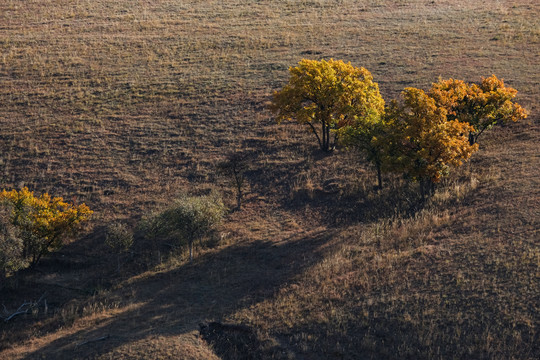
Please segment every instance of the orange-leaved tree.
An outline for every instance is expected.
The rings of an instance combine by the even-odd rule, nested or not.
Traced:
[[[78,206],[64,202],[61,197],[52,197],[46,193],[37,197],[25,187],[19,191],[15,190],[0,192],[0,205],[10,208],[9,222],[18,229],[19,235],[22,239],[21,245],[22,249],[21,253],[24,260],[31,266],[35,266],[43,255],[60,248],[81,222],[88,220],[92,212],[84,203]]]
[[[384,101],[380,94],[377,83],[373,82],[373,78],[370,72],[364,68],[359,68],[339,60],[310,60],[302,59],[298,65],[289,69],[290,75],[289,82],[280,90],[274,93],[271,109],[277,114],[276,121],[292,120],[302,124],[308,125],[316,137],[321,150],[328,152],[332,151],[337,143],[339,134],[338,130],[359,118],[376,116],[384,111]]]
[[[513,101],[517,93],[515,89],[510,87],[506,87],[502,79],[498,79],[494,74],[491,77],[483,78],[481,84],[468,84],[461,80],[452,79],[444,80],[440,79],[437,83],[432,84],[429,94],[436,102],[438,106],[444,107],[447,111],[448,119],[469,123],[474,128],[469,134],[469,140],[471,144],[477,143],[478,138],[485,130],[490,129],[497,124],[507,123],[511,121],[517,121],[526,118],[527,114],[524,108]]]
[[[452,167],[457,167],[470,157],[473,152],[477,150],[478,145],[469,143],[467,134],[475,129],[467,123],[447,119],[447,110],[443,107],[437,106],[436,102],[422,90],[414,88],[406,88],[402,93],[403,103],[399,104],[394,101],[387,111],[388,128],[392,130],[386,140],[388,148],[385,154],[389,157],[386,161],[392,164],[393,170],[405,173],[409,179],[420,181],[422,196],[431,193],[434,188],[434,183],[439,182],[442,177],[447,175]]]

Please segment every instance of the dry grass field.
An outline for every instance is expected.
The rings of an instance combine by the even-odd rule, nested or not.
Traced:
[[[10,278],[0,293],[1,316],[14,312],[21,303],[45,297],[48,305],[0,324],[0,359],[540,359],[540,58],[540,5],[536,1],[354,0],[1,0],[0,5],[0,189],[26,186],[38,193],[46,192],[88,205],[96,212],[82,238],[45,258],[37,268]],[[374,192],[374,172],[356,154],[340,150],[330,155],[319,154],[314,138],[297,124],[276,124],[267,109],[271,94],[286,83],[289,68],[303,58],[344,60],[371,70],[387,102],[408,85],[425,89],[440,76],[475,81],[494,74],[519,91],[518,100],[530,113],[525,122],[496,128],[480,140],[480,152],[442,183],[429,201],[420,203],[416,186],[388,176],[386,190]],[[247,195],[242,210],[227,214],[220,243],[211,248],[197,248],[192,264],[185,256],[167,257],[162,249],[146,250],[149,241],[137,234],[134,253],[117,272],[116,259],[104,245],[104,228],[114,221],[123,221],[135,228],[139,220],[181,193],[204,194],[217,188],[232,208],[235,201],[233,192],[215,166],[234,150],[249,156]],[[228,323],[213,337],[199,336],[199,323]]]

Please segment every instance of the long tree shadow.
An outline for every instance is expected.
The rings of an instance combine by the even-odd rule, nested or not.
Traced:
[[[327,219],[327,225],[338,228],[347,225],[359,223],[370,223],[385,219],[391,219],[395,217],[412,217],[426,206],[426,199],[422,199],[415,184],[397,181],[382,190],[372,189],[362,189],[352,193],[342,194],[336,191],[329,191],[319,190],[309,196],[301,193],[291,199],[286,206],[299,212],[307,207],[320,214],[322,218]]]
[[[218,253],[212,253],[196,258],[193,262],[168,271],[155,273],[124,284],[116,295],[122,303],[129,305],[125,310],[107,321],[101,326],[84,329],[62,337],[27,355],[24,359],[49,358],[62,359],[88,357],[88,346],[92,347],[93,357],[110,352],[123,345],[154,335],[181,335],[199,329],[199,323],[207,321],[220,321],[239,310],[250,306],[270,297],[306,268],[312,265],[322,257],[321,246],[333,235],[326,231],[284,240],[279,243],[268,241],[262,241],[228,247]],[[77,346],[86,339],[98,339],[106,337],[103,341]],[[227,357],[226,352],[218,355]]]
[[[371,167],[361,156],[358,160],[354,154],[326,153],[315,147],[304,145],[299,148],[297,141],[276,147],[275,143],[263,138],[244,141],[247,146],[257,148],[258,152],[246,153],[249,162],[257,165],[249,168],[245,174],[253,191],[264,196],[271,196],[279,201],[283,208],[297,212],[308,208],[319,215],[326,225],[339,227],[347,224],[372,222],[397,216],[412,217],[426,206],[426,199],[422,198],[417,184],[392,175],[386,176],[384,188],[378,189],[371,185],[373,178]],[[360,177],[356,178],[350,174],[357,174],[355,167],[364,167],[370,170],[366,172],[360,172]],[[268,163],[264,161],[270,155],[274,161]],[[364,182],[361,187],[354,183]],[[291,162],[291,158],[297,159]],[[305,174],[306,179],[301,178]]]

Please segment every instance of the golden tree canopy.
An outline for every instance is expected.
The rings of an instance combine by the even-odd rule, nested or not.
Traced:
[[[394,164],[397,170],[404,171],[411,179],[423,181],[427,179],[437,183],[441,178],[449,173],[450,168],[460,166],[463,161],[467,160],[478,147],[469,143],[467,135],[473,129],[471,125],[457,120],[448,120],[446,109],[437,105],[434,99],[429,96],[422,90],[414,88],[406,88],[402,93],[403,105],[393,104],[388,113],[392,134],[389,141],[389,146],[393,148],[388,153],[394,158],[389,161]]]
[[[75,229],[77,225],[84,221],[88,220],[90,216],[93,212],[84,204],[76,206],[66,202],[60,197],[52,197],[46,193],[37,197],[25,187],[19,191],[15,190],[8,191],[4,189],[0,194],[0,202],[3,201],[9,203],[12,210],[11,219],[12,224],[20,229],[23,235],[24,257],[31,257],[32,265],[36,264],[43,255],[62,246],[68,234]]]
[[[337,132],[340,128],[351,124],[359,118],[374,119],[380,116],[384,111],[384,101],[380,94],[377,83],[373,82],[373,78],[370,72],[364,68],[359,68],[339,60],[308,60],[304,59],[299,62],[298,66],[289,68],[290,76],[288,84],[282,89],[274,93],[271,109],[277,113],[276,121],[289,120],[308,125],[316,136],[322,150],[329,151],[335,146]],[[334,136],[334,141],[332,144],[330,137],[331,132]],[[316,130],[316,126],[321,126],[321,131]]]
[[[455,119],[460,121],[469,123],[474,129],[471,131],[469,139],[471,143],[476,143],[477,139],[485,130],[490,128],[497,124],[517,121],[526,118],[527,114],[524,108],[513,101],[517,93],[515,89],[510,87],[506,87],[503,80],[493,75],[491,77],[483,78],[481,84],[468,84],[461,80],[450,79],[446,80],[441,79],[432,85],[429,95],[436,101],[437,105],[443,107],[447,110],[449,119]]]

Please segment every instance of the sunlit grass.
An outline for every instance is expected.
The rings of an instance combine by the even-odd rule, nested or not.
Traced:
[[[39,193],[48,192],[95,208],[94,234],[60,256],[88,256],[95,263],[54,270],[51,282],[88,290],[86,281],[106,288],[93,296],[47,286],[37,274],[7,294],[6,307],[17,309],[24,297],[48,288],[49,318],[27,316],[20,323],[0,325],[1,357],[46,356],[165,358],[180,354],[204,360],[217,355],[197,337],[198,322],[220,320],[248,324],[261,331],[263,343],[283,358],[538,358],[538,244],[538,46],[540,42],[539,5],[530,1],[337,1],[157,0],[153,1],[67,0],[31,1],[0,1],[0,181],[5,188],[27,187]],[[302,59],[343,59],[372,72],[387,102],[408,85],[426,89],[440,76],[473,81],[494,74],[519,91],[518,100],[530,113],[529,122],[492,130],[473,159],[441,183],[429,201],[420,202],[417,185],[388,175],[383,191],[374,192],[375,174],[357,155],[340,150],[331,156],[320,156],[309,130],[293,124],[276,125],[266,107],[272,91],[284,86],[288,68]],[[214,166],[232,149],[250,154],[249,189],[243,210],[229,214],[218,246],[198,250],[192,266],[184,255],[171,258],[153,252],[148,258],[140,257],[118,279],[107,278],[108,259],[102,255],[100,228],[117,219],[133,223],[180,193],[205,194],[216,188],[235,200]],[[75,344],[102,336],[101,331],[111,332],[111,339],[72,351]]]

